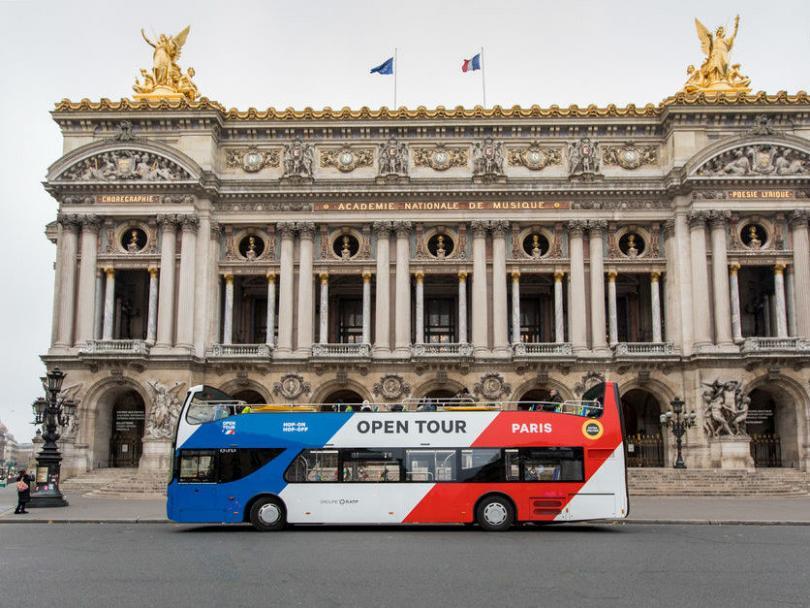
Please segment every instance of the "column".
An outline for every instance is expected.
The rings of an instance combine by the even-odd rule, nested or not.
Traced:
[[[390,234],[391,226],[389,222],[374,222],[373,227],[377,237],[376,248],[376,281],[375,304],[376,313],[375,324],[375,339],[374,352],[386,352],[390,350],[390,316],[391,312],[390,303]]]
[[[739,289],[738,272],[740,268],[740,263],[732,263],[729,267],[729,283],[730,295],[731,317],[733,340],[736,343],[743,343],[741,323],[741,317]]]
[[[113,327],[115,299],[115,270],[110,267],[105,269],[106,278],[104,310],[103,327],[103,340],[107,341],[113,339]]]
[[[211,239],[212,223],[210,216],[206,213],[202,213],[199,217],[199,221],[196,240],[194,289],[195,293],[193,328],[193,352],[196,357],[204,358],[210,341],[208,336],[209,324],[217,298],[216,293],[219,287],[217,279],[208,262],[212,245]]]
[[[521,329],[520,306],[520,278],[521,274],[519,270],[514,270],[511,272],[512,286],[512,342],[513,344],[521,342]]]
[[[424,273],[421,271],[414,272],[415,284],[415,343],[420,344],[424,343]]]
[[[618,342],[617,311],[617,300],[616,285],[617,273],[614,269],[607,272],[608,280],[608,315],[609,337],[609,346],[615,346]]]
[[[57,346],[68,347],[73,346],[73,333],[75,309],[76,287],[76,264],[79,220],[72,218],[65,218],[61,221],[63,225],[62,236],[64,242],[61,284],[59,303],[59,328]]]
[[[692,287],[693,283],[690,244],[690,235],[688,215],[683,208],[676,210],[674,221],[674,241],[671,249],[667,254],[667,270],[673,269],[670,276],[669,271],[667,275],[672,281],[672,288],[667,291],[666,295],[670,302],[674,302],[679,309],[680,330],[677,335],[672,333],[673,342],[680,344],[683,355],[690,355],[694,352],[695,341],[693,312],[694,308]],[[691,200],[684,197],[676,197],[677,204],[691,204]],[[676,328],[675,324],[667,324],[667,332],[673,332]],[[672,306],[667,306],[667,311],[676,309]]]
[[[559,270],[554,272],[554,300],[555,322],[555,343],[565,343],[564,322],[564,312],[563,291],[562,280],[565,274],[564,272]]]
[[[569,307],[569,336],[575,353],[587,350],[587,327],[585,297],[585,281],[583,235],[587,223],[582,220],[574,220],[569,223],[570,288]]]
[[[50,344],[52,348],[57,345],[60,329],[60,322],[61,302],[60,298],[61,292],[62,271],[64,255],[63,254],[64,245],[63,230],[63,224],[61,216],[58,216],[57,223],[57,233],[55,241],[56,249],[53,267],[54,271],[53,282],[52,315],[51,340]],[[96,308],[96,315],[100,313],[101,308]],[[96,337],[101,337],[99,332]]]
[[[486,221],[477,220],[472,222],[473,243],[472,247],[473,263],[472,306],[472,342],[476,353],[488,350],[488,328],[487,324],[488,316],[487,274],[486,259],[486,234],[488,226]]]
[[[783,338],[788,336],[788,330],[785,291],[784,273],[785,265],[781,262],[774,265],[774,280],[776,319],[776,331],[777,337]]]
[[[362,300],[362,341],[365,345],[371,343],[370,329],[371,323],[371,279],[372,273],[368,271],[364,271],[362,274],[363,285]]]
[[[806,339],[810,338],[810,286],[810,240],[808,236],[808,212],[804,210],[797,210],[792,213],[790,221],[793,253],[794,281],[795,289],[794,302],[801,304],[795,306],[796,328],[795,335]]]
[[[160,277],[158,307],[157,347],[169,348],[173,346],[174,291],[175,264],[176,250],[176,218],[172,216],[158,216],[158,221],[161,227],[161,246]]]
[[[177,331],[177,345],[188,350],[192,350],[194,345],[194,325],[196,292],[195,287],[196,272],[195,268],[196,262],[196,240],[199,221],[197,217],[192,215],[182,216],[182,233],[179,288],[178,294]]]
[[[492,224],[492,278],[493,292],[492,296],[493,306],[492,322],[493,326],[493,346],[495,352],[505,354],[511,352],[509,345],[508,326],[507,291],[506,256],[506,238],[509,228],[509,222],[504,220],[494,220]]]
[[[410,323],[411,319],[410,302],[410,272],[409,268],[410,256],[410,248],[409,237],[411,226],[410,222],[401,221],[394,224],[397,236],[396,243],[395,307],[395,349],[400,356],[410,356]]]
[[[320,282],[320,306],[319,329],[319,343],[324,344],[328,343],[329,312],[329,273],[323,272],[319,274]]]
[[[796,304],[795,295],[795,287],[794,270],[792,266],[788,266],[786,269],[785,283],[786,287],[786,303],[787,313],[788,335],[794,338],[797,334]]]
[[[278,230],[281,236],[280,254],[279,299],[279,321],[277,351],[282,354],[289,354],[292,349],[293,315],[293,289],[294,281],[293,252],[294,224],[289,222],[278,223]]]
[[[100,340],[102,336],[103,326],[104,291],[104,273],[102,269],[97,269],[95,275],[95,293],[94,314],[94,329],[93,338],[96,340]]]
[[[458,313],[459,343],[468,343],[467,330],[467,272],[461,270],[458,274]]]
[[[153,266],[148,268],[149,276],[148,308],[147,321],[147,333],[146,340],[148,344],[152,345],[156,342],[157,326],[158,283],[158,268]]]
[[[273,271],[266,274],[267,286],[267,306],[266,329],[266,344],[272,349],[275,341],[275,313],[276,291],[276,275]]]
[[[229,273],[224,275],[225,294],[224,305],[223,331],[222,340],[223,344],[228,345],[232,344],[233,340],[233,320],[234,298],[234,276]]]
[[[677,258],[685,254],[685,248],[683,253],[679,250],[676,238],[676,222],[674,218],[670,218],[664,224],[663,236],[664,240],[664,253],[666,260],[666,267],[664,275],[663,290],[665,297],[664,309],[665,319],[664,323],[666,330],[664,337],[664,341],[672,343],[674,347],[680,349],[683,336],[682,327],[682,291],[678,287],[679,276]]]
[[[659,343],[663,342],[662,329],[662,323],[660,297],[660,273],[655,271],[650,274],[651,290],[652,335],[652,339],[653,343]]]
[[[299,263],[297,325],[297,351],[301,354],[309,353],[313,342],[313,293],[314,287],[313,282],[314,278],[313,271],[313,240],[315,229],[314,223],[308,222],[301,222],[296,225],[299,233]]]
[[[710,334],[710,316],[707,310],[707,299],[709,291],[708,275],[706,262],[707,256],[705,242],[705,224],[706,216],[704,212],[689,213],[688,219],[690,231],[690,243],[693,322],[694,326],[694,344],[696,351],[709,346],[712,342]]]
[[[98,233],[100,225],[98,218],[94,216],[86,216],[82,218],[81,257],[79,272],[76,343],[84,344],[90,342],[94,337],[96,269],[98,242]]]
[[[712,267],[714,300],[716,344],[724,348],[733,344],[731,330],[730,306],[729,297],[730,292],[728,274],[728,266],[726,246],[726,218],[720,212],[712,212],[710,217],[712,250]]]
[[[604,271],[603,246],[603,231],[607,225],[606,220],[593,220],[589,222],[590,238],[590,252],[591,322],[592,348],[595,353],[608,353],[606,339]]]

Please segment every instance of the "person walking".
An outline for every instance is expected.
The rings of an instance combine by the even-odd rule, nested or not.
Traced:
[[[25,514],[29,513],[25,509],[26,504],[30,501],[30,484],[32,480],[26,473],[26,469],[22,469],[19,473],[17,477],[18,504],[15,510],[14,514]]]

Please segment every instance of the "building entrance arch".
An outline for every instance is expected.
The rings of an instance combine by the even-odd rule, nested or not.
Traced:
[[[751,439],[751,454],[756,467],[800,467],[801,459],[799,444],[799,433],[803,426],[794,397],[786,390],[776,384],[760,385],[749,392],[749,411],[746,426]]]
[[[628,467],[663,467],[665,460],[665,444],[660,423],[660,416],[662,412],[661,402],[652,392],[639,388],[634,388],[621,395],[621,402],[628,452]]]
[[[124,386],[110,391],[100,398],[96,409],[93,457],[94,468],[118,467],[123,468],[133,468],[138,466],[143,450],[143,441],[145,421],[145,402],[140,393],[132,388]]]
[[[233,394],[233,398],[236,400],[243,401],[248,404],[264,404],[267,402],[263,395],[261,395],[258,391],[251,389],[244,389]]]
[[[533,407],[537,410],[537,404],[542,403],[548,403],[551,399],[550,389],[541,388],[535,388],[526,392],[518,398],[517,410],[529,410]]]
[[[325,405],[321,405],[321,409],[325,411],[345,411],[349,405],[354,411],[359,410],[359,406],[363,403],[364,397],[354,390],[348,389],[341,389],[328,394],[322,401]]]

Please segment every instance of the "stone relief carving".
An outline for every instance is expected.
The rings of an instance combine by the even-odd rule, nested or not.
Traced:
[[[285,144],[284,148],[283,167],[283,177],[287,179],[312,179],[314,166],[314,149],[312,145],[304,143],[301,138],[297,138],[289,143]]]
[[[115,136],[113,138],[114,140],[123,142],[127,142],[131,141],[135,139],[132,121],[124,120],[119,122]]]
[[[571,204],[571,209],[604,209],[611,210],[615,209],[624,210],[649,209],[669,209],[669,202],[662,200],[603,200],[599,201],[576,201]]]
[[[170,181],[187,180],[192,177],[187,171],[169,159],[154,153],[135,150],[115,150],[94,155],[79,162],[67,169],[57,178],[72,181]]]
[[[399,142],[394,138],[390,138],[386,144],[380,144],[378,153],[379,161],[379,177],[407,177],[409,168],[408,148],[406,143]]]
[[[746,424],[750,402],[750,397],[743,395],[742,383],[738,381],[730,381],[722,382],[716,379],[713,383],[702,383],[706,388],[702,394],[704,405],[704,429],[710,437],[729,436],[746,436]]]
[[[145,382],[150,390],[153,400],[152,406],[149,411],[145,426],[145,433],[148,438],[157,439],[170,439],[175,431],[178,417],[180,413],[180,392],[185,383],[177,380],[171,387],[156,380]]]
[[[505,382],[503,377],[500,373],[494,372],[490,372],[482,375],[480,381],[474,384],[473,391],[475,395],[479,395],[490,400],[495,400],[508,393],[511,392],[511,385]]]
[[[602,155],[602,162],[607,166],[618,166],[627,170],[633,170],[638,168],[643,165],[656,165],[658,161],[658,150],[657,146],[650,145],[646,146],[637,146],[630,141],[622,146],[609,146],[604,149]]]
[[[769,144],[757,144],[735,148],[722,153],[703,164],[697,171],[697,176],[708,177],[776,175],[780,176],[803,175],[810,173],[810,158],[806,153],[784,146]]]
[[[527,147],[517,148],[510,148],[507,153],[509,166],[523,166],[533,171],[541,170],[549,166],[560,165],[562,161],[561,148],[554,148],[542,147],[536,142]]]
[[[410,394],[411,388],[409,384],[398,374],[386,374],[379,381],[373,385],[372,391],[375,396],[381,396],[388,400],[394,400]]]
[[[262,211],[299,211],[312,212],[313,206],[311,202],[294,201],[290,202],[275,202],[271,203],[263,202],[247,202],[225,203],[220,203],[220,210],[225,212]]]
[[[287,399],[292,400],[304,394],[308,395],[311,391],[311,386],[309,382],[305,382],[303,377],[297,374],[288,374],[283,376],[280,381],[273,383],[273,394],[282,396]]]
[[[468,162],[468,150],[464,147],[452,147],[441,144],[434,147],[419,147],[414,149],[414,161],[417,166],[427,166],[438,171],[444,171],[452,167],[466,166]]]
[[[242,168],[245,172],[252,173],[257,172],[266,167],[278,167],[280,162],[280,153],[278,149],[266,150],[260,150],[254,146],[247,148],[229,148],[225,150],[226,156],[226,167],[231,168]]]
[[[83,383],[77,383],[62,389],[59,396],[60,400],[65,401],[73,401],[76,406],[73,417],[72,415],[70,422],[63,435],[65,439],[75,438],[79,432],[80,423],[79,406],[82,400],[77,397],[83,386]]]
[[[494,180],[503,177],[503,162],[504,160],[502,146],[501,142],[496,142],[491,138],[487,138],[482,142],[477,142],[473,149],[473,175],[484,180]]]
[[[568,169],[569,177],[593,178],[598,176],[600,168],[600,161],[598,153],[598,143],[592,142],[589,137],[583,137],[577,142],[570,143],[568,149]]]
[[[346,173],[350,172],[359,167],[373,166],[373,148],[358,148],[354,149],[348,146],[345,146],[339,149],[334,149],[324,150],[320,152],[320,167],[335,167],[340,171]]]

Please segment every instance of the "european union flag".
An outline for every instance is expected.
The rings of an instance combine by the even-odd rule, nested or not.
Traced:
[[[381,64],[375,67],[371,68],[370,73],[377,73],[383,75],[390,75],[394,73],[394,58],[390,57],[385,61]]]

